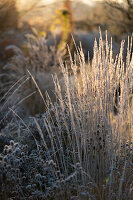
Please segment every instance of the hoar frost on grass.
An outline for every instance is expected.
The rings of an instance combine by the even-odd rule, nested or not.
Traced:
[[[77,50],[79,63],[77,63],[71,59],[71,71],[72,75],[69,74],[67,64],[66,66],[61,62],[61,68],[65,90],[65,95],[63,94],[61,86],[57,76],[53,76],[55,86],[55,90],[57,98],[57,104],[53,104],[49,99],[48,103],[50,107],[48,111],[49,115],[44,120],[45,125],[49,136],[54,154],[53,158],[59,167],[64,173],[66,178],[69,176],[71,171],[73,171],[71,165],[76,166],[77,162],[81,167],[81,173],[80,178],[76,176],[74,179],[79,180],[83,184],[87,184],[90,180],[97,186],[95,190],[99,193],[98,185],[103,192],[101,198],[102,199],[106,199],[109,194],[112,199],[111,192],[115,193],[116,198],[121,199],[122,197],[122,193],[130,196],[130,176],[132,165],[132,159],[133,116],[133,100],[132,96],[133,84],[133,69],[132,46],[128,45],[126,63],[123,62],[123,48],[124,42],[121,43],[120,53],[115,60],[112,57],[112,44],[108,44],[107,36],[105,44],[100,36],[99,43],[99,48],[95,40],[94,47],[94,56],[92,62],[87,64],[85,63],[84,56],[82,52],[82,47]],[[108,182],[107,187],[102,188],[106,181]],[[117,108],[117,113],[113,111]],[[126,184],[128,181],[128,190]],[[107,189],[109,193],[105,193]]]
[[[108,44],[108,38],[104,43],[100,35],[99,42],[99,46],[95,40],[94,47],[94,56],[91,62],[85,63],[84,55],[82,51],[82,47],[77,47],[77,57],[73,61],[70,54],[71,66],[64,65],[60,60],[61,82],[58,74],[52,75],[55,88],[56,101],[53,103],[47,92],[45,105],[47,108],[46,112],[41,116],[32,118],[25,120],[16,115],[17,123],[9,124],[3,129],[3,133],[9,134],[12,139],[20,143],[19,150],[17,154],[15,144],[12,140],[9,145],[5,146],[0,158],[0,170],[5,166],[4,177],[7,172],[6,176],[12,186],[8,186],[8,192],[13,198],[15,194],[21,199],[35,198],[42,199],[79,199],[77,200],[85,199],[103,200],[110,199],[132,199],[133,193],[132,187],[133,187],[132,177],[133,167],[133,146],[132,142],[133,130],[133,99],[132,95],[133,91],[133,69],[132,46],[132,39],[129,44],[127,51],[127,59],[125,64],[123,61],[123,41],[121,44],[120,53],[114,60],[112,49],[112,44]],[[13,180],[11,174],[16,174],[17,179]],[[1,192],[7,183],[2,182]],[[19,189],[16,194],[16,185]],[[18,166],[13,164],[18,161]],[[23,171],[28,167],[29,171]],[[12,108],[14,115],[16,113]],[[32,79],[35,80],[33,75]],[[15,167],[15,171],[12,171]]]
[[[59,55],[54,46],[48,47],[47,42],[45,37],[39,38],[39,35],[27,34],[27,42],[24,48],[24,51],[13,45],[9,45],[5,50],[12,50],[15,54],[3,68],[3,79],[1,79],[1,90],[4,97],[2,95],[3,102],[4,102],[1,108],[2,109],[13,105],[13,109],[20,114],[24,112],[24,115],[33,115],[41,111],[45,112],[45,107],[42,102],[35,85],[32,80],[31,75],[30,77],[27,68],[31,73],[33,77],[34,77],[42,92],[44,96],[47,89],[50,95],[51,93],[51,98],[54,98],[54,85],[52,81],[51,73],[58,72],[58,67],[59,63],[58,59]],[[4,99],[7,103],[5,105]]]

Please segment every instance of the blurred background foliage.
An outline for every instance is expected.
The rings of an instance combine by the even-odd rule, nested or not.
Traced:
[[[37,26],[41,26],[42,28],[47,30],[55,24],[55,20],[59,22],[56,18],[60,19],[60,24],[63,30],[65,25],[69,30],[68,24],[66,24],[67,19],[71,21],[73,20],[73,26],[75,29],[79,29],[87,31],[91,31],[96,29],[100,26],[103,30],[107,29],[114,34],[119,34],[128,33],[133,31],[133,0],[124,0],[120,2],[118,1],[110,0],[96,1],[92,0],[87,2],[82,0],[58,0],[54,1],[48,0],[31,0],[27,2],[20,0],[0,0],[0,31],[2,31],[11,28],[15,28],[19,25],[25,22],[31,25]],[[65,15],[65,9],[68,15]],[[71,22],[70,26],[72,25]]]
[[[16,28],[18,25],[19,16],[19,12],[18,12],[16,4],[16,0],[0,0],[0,31],[4,31],[8,29],[14,27],[12,28]]]
[[[19,41],[25,38],[20,36],[28,32],[32,32],[32,28],[36,28],[38,35],[48,37],[52,35],[60,34],[61,38],[60,44],[58,46],[58,50],[63,49],[67,42],[71,47],[71,35],[77,32],[78,30],[88,32],[98,31],[100,26],[102,31],[108,30],[108,32],[112,34],[117,41],[121,41],[122,36],[128,34],[132,34],[133,30],[133,0],[125,0],[121,1],[107,0],[101,0],[97,1],[93,0],[55,0],[29,0],[28,2],[24,0],[0,0],[0,34],[3,40],[3,34],[13,31],[16,35],[19,31]]]

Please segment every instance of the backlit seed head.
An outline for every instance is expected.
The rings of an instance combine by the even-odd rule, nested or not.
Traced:
[[[8,149],[8,145],[6,145],[5,144],[4,149]]]
[[[21,154],[22,158],[25,154],[23,151]]]
[[[10,148],[9,147],[8,152],[9,154],[13,152],[14,151]]]
[[[40,173],[38,174],[36,174],[35,179],[38,181],[40,181],[42,177]]]
[[[12,146],[14,145],[14,141],[12,139],[10,142],[11,147]]]
[[[18,143],[14,143],[15,148],[16,148],[20,145]]]

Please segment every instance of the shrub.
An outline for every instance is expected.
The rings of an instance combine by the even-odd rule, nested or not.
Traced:
[[[132,33],[133,31],[132,25],[133,23],[133,1],[131,0],[124,0],[121,2],[108,0],[104,0],[106,1],[97,2],[92,8],[91,12],[90,12],[88,17],[89,23],[93,28],[94,29],[98,28],[100,26],[102,30],[108,30],[111,34],[115,36],[116,39],[119,39],[121,35],[126,34]],[[86,23],[87,25],[87,22]]]
[[[106,2],[106,6],[110,9],[111,9],[111,13],[112,12],[115,14],[113,18],[108,12],[107,15],[108,19],[109,17],[110,23],[111,23],[113,28],[115,29],[113,30],[116,30],[116,26],[118,30],[117,31],[119,30],[120,33],[132,33],[133,31],[132,25],[133,23],[133,1],[131,0],[125,0],[121,3],[117,2],[111,2],[110,0],[106,0],[108,1],[104,1]],[[119,18],[116,17],[118,16],[114,13],[119,13]],[[115,20],[115,24],[114,22]]]

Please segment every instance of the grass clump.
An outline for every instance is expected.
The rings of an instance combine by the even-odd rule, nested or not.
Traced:
[[[15,197],[19,199],[51,199],[56,199],[60,200],[71,199],[85,200],[92,199],[96,200],[117,199],[122,200],[127,199],[131,200],[133,195],[132,183],[133,161],[133,96],[133,79],[132,75],[133,69],[132,46],[132,41],[129,40],[126,62],[123,61],[123,50],[124,42],[121,43],[120,52],[114,60],[112,49],[112,40],[109,44],[107,36],[104,42],[100,33],[99,44],[95,40],[94,47],[94,52],[92,61],[85,62],[82,46],[76,48],[77,52],[73,60],[69,51],[71,64],[69,66],[60,60],[60,77],[56,74],[52,75],[54,86],[55,102],[50,98],[48,93],[45,94],[45,100],[46,112],[42,115],[22,119],[16,112],[15,108],[9,109],[13,112],[15,120],[2,129],[2,134],[9,136],[13,140],[2,149],[0,160],[0,171],[5,166],[4,173],[0,178],[2,184],[0,188],[1,194],[5,195],[3,192],[3,188],[7,187],[7,182],[2,182],[5,175],[9,181],[8,193],[11,198]],[[35,67],[39,66],[37,56],[34,57],[33,52],[31,62]],[[13,180],[11,175],[15,175],[17,179]],[[31,77],[38,88],[35,78]],[[15,146],[16,142],[20,143],[18,147]],[[40,52],[38,56],[41,56],[41,47]],[[19,152],[15,149],[19,147]],[[17,165],[13,164],[18,161]],[[16,170],[12,172],[12,168]],[[41,97],[43,96],[40,90]]]
[[[48,132],[54,156],[53,157],[59,168],[63,172],[66,179],[72,178],[77,184],[85,185],[91,182],[93,186],[89,192],[95,195],[95,199],[124,199],[128,196],[130,200],[131,182],[129,174],[132,170],[132,145],[133,123],[133,118],[132,111],[133,107],[132,90],[133,86],[132,71],[132,57],[131,46],[128,47],[126,65],[123,61],[123,41],[121,44],[120,54],[116,57],[115,61],[112,57],[112,45],[108,44],[107,35],[106,38],[106,42],[104,43],[100,35],[98,47],[96,40],[94,44],[94,56],[91,63],[86,64],[82,50],[82,47],[76,50],[79,62],[73,61],[70,55],[72,75],[69,74],[67,65],[65,66],[61,62],[61,69],[63,76],[63,80],[65,88],[65,99],[63,96],[62,87],[56,75],[53,77],[57,99],[57,103],[55,105],[48,100],[48,104],[50,107],[48,116],[44,120],[45,125]]]
[[[46,89],[51,97],[54,98],[54,84],[52,83],[52,79],[51,74],[57,72],[58,74],[60,73],[58,69],[59,63],[58,59],[59,55],[55,48],[54,44],[51,45],[47,44],[48,42],[45,37],[39,37],[35,30],[33,34],[27,34],[26,36],[27,40],[23,48],[21,49],[14,45],[7,46],[6,50],[12,50],[14,53],[14,55],[7,63],[2,69],[1,89],[2,93],[1,95],[3,100],[3,104],[1,110],[5,108],[10,105],[12,107],[22,116],[22,112],[25,115],[34,115],[41,112],[42,113],[46,111],[44,103],[41,98],[40,100],[40,95],[32,79],[27,70],[29,70],[31,74],[34,78],[39,87],[45,97]],[[38,101],[40,102],[38,105]]]

